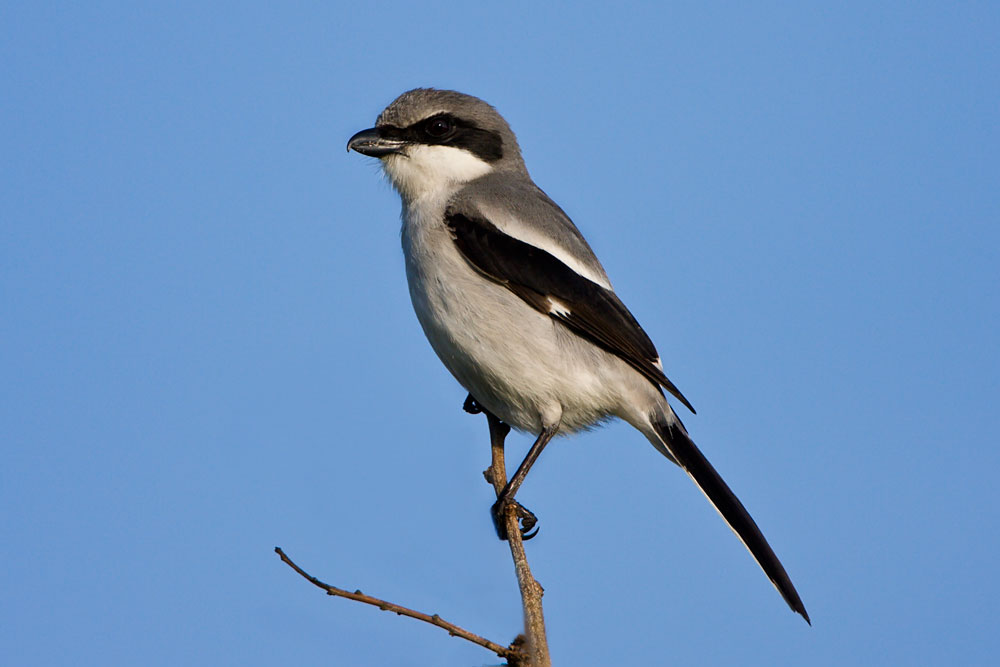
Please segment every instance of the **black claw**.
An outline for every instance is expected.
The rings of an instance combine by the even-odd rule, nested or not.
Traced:
[[[470,414],[478,414],[482,413],[483,409],[482,408],[470,393],[465,400],[463,406],[463,410]]]
[[[523,540],[528,540],[536,536],[538,532],[537,523],[537,517],[529,510],[515,500],[508,503],[513,509],[519,521],[519,530]],[[505,511],[505,503],[499,500],[491,507],[491,515],[499,540],[508,540],[504,515]]]
[[[529,539],[535,535],[538,531],[537,526],[538,521],[536,516],[531,512],[515,501],[515,509],[520,522],[520,529],[523,539]],[[532,529],[536,530],[532,533]],[[527,535],[531,533],[531,537]]]

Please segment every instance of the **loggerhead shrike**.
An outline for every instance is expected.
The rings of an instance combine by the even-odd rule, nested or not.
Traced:
[[[477,98],[454,91],[418,88],[402,94],[379,115],[374,128],[356,133],[347,148],[378,159],[402,200],[402,243],[410,295],[419,322],[438,357],[470,395],[470,401],[516,429],[539,435],[492,510],[501,538],[505,537],[498,518],[513,499],[530,466],[554,435],[576,432],[616,416],[640,431],[656,449],[690,476],[755,558],[792,610],[810,619],[786,571],[746,509],[694,443],[664,396],[664,389],[694,413],[690,403],[668,379],[653,343],[614,291],[602,265],[569,217],[531,180],[512,129],[493,107]],[[526,532],[535,517],[517,505]]]

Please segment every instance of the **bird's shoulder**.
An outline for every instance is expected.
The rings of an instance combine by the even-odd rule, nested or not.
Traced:
[[[606,272],[587,241],[567,214],[532,181],[525,177],[514,177],[509,174],[492,174],[468,184],[450,198],[445,208],[445,216],[458,215],[486,220],[504,234],[549,253],[581,275],[608,289],[612,288]]]

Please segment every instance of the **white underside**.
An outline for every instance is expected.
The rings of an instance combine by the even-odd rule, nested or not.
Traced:
[[[409,288],[414,309],[430,343],[448,370],[482,405],[516,429],[537,433],[544,427],[558,425],[563,433],[589,427],[609,417],[621,417],[649,435],[649,414],[660,411],[667,405],[657,390],[626,363],[582,339],[549,316],[536,311],[512,292],[477,273],[459,252],[442,220],[447,194],[437,197],[426,197],[404,208],[402,239]]]

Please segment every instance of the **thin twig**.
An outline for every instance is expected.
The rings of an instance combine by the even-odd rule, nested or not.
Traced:
[[[462,638],[481,646],[510,661],[511,665],[519,664],[523,657],[515,644],[510,647],[505,647],[466,630],[452,623],[443,620],[436,614],[430,615],[364,594],[360,590],[352,592],[327,584],[307,573],[289,558],[280,547],[275,547],[275,551],[284,562],[304,578],[314,585],[324,590],[328,595],[341,597],[375,606],[384,611],[390,611],[400,615],[423,621],[446,630],[450,635]]]
[[[528,664],[532,667],[552,667],[547,642],[542,605],[543,588],[532,575],[525,553],[516,507],[512,504],[507,506],[504,518],[509,545],[513,560],[521,594],[527,640]],[[490,433],[492,458],[490,467],[485,473],[486,478],[493,486],[498,499],[507,481],[504,457],[504,441],[511,428],[489,412],[485,410],[488,421]]]

